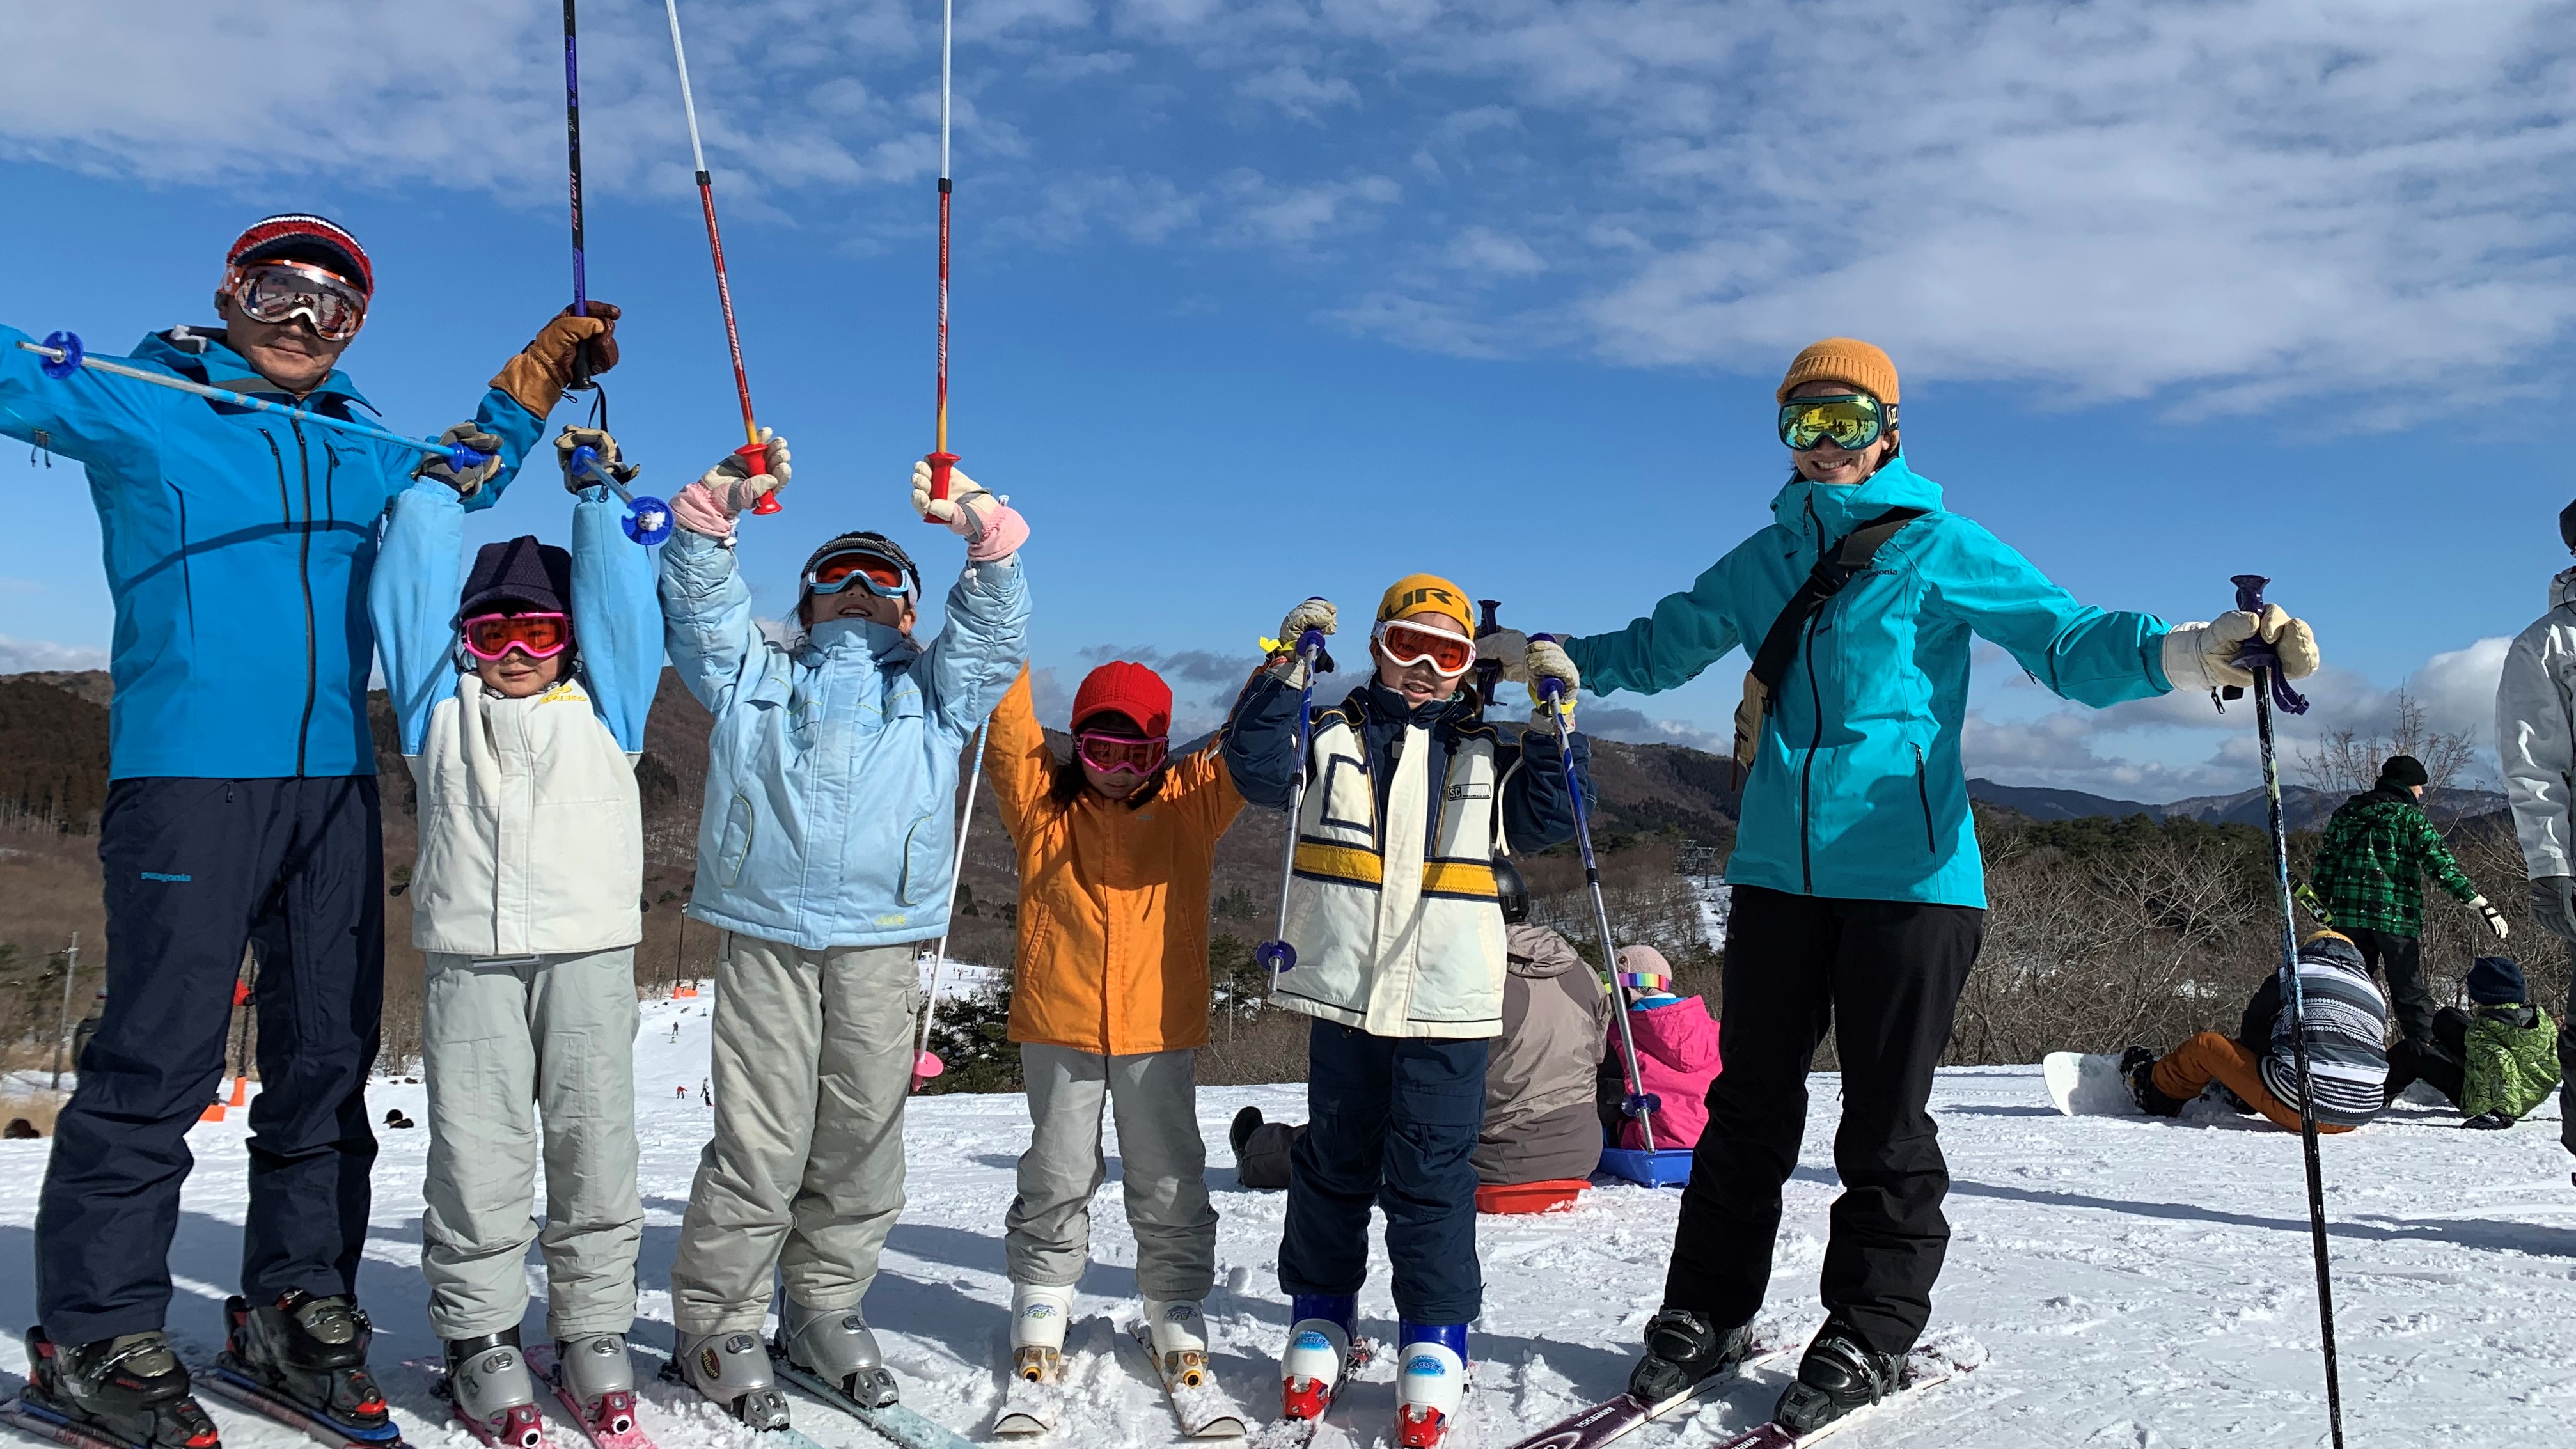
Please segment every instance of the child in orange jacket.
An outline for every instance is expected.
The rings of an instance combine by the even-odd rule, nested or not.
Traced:
[[[1071,718],[1075,758],[1058,762],[1037,720],[1025,670],[994,712],[986,767],[1019,864],[1019,942],[1009,1038],[1020,1045],[1033,1133],[1005,1225],[1015,1371],[1024,1379],[1054,1380],[1077,1283],[1088,1259],[1090,1201],[1107,1175],[1101,1135],[1104,1105],[1116,1114],[1128,1218],[1137,1242],[1137,1277],[1158,1360],[1173,1383],[1203,1382],[1208,1362],[1199,1304],[1212,1286],[1217,1216],[1209,1203],[1195,1099],[1195,1049],[1209,1041],[1207,927],[1215,845],[1244,803],[1214,745],[1181,759],[1167,759],[1172,691],[1149,667],[1122,661],[1100,665],[1079,686]]]

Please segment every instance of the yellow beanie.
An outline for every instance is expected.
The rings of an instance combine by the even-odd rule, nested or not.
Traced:
[[[1435,611],[1458,620],[1463,633],[1473,636],[1476,624],[1465,591],[1448,579],[1430,573],[1415,573],[1398,581],[1383,594],[1376,616],[1380,622],[1423,611]]]
[[[1786,403],[1792,390],[1810,382],[1829,381],[1856,387],[1891,405],[1900,403],[1898,373],[1890,357],[1879,347],[1857,339],[1833,336],[1811,344],[1797,353],[1776,393],[1775,401]]]

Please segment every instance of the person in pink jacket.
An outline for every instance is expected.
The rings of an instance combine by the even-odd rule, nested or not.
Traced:
[[[1650,1118],[1657,1150],[1693,1148],[1708,1121],[1705,1096],[1722,1069],[1718,1028],[1701,997],[1678,998],[1669,992],[1670,966],[1655,948],[1638,944],[1619,951],[1620,982],[1629,1005],[1627,1024],[1635,1045],[1643,1091],[1661,1102]],[[1645,1146],[1638,1122],[1626,1119],[1619,1127],[1619,1145],[1630,1150]],[[1616,1021],[1609,1025],[1610,1056],[1615,1060],[1621,1051]]]

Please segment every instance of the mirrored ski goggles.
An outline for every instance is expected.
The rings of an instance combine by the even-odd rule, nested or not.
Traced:
[[[1104,773],[1150,774],[1164,763],[1168,748],[1168,736],[1141,737],[1103,732],[1084,731],[1076,733],[1077,749],[1083,763]]]
[[[1791,451],[1806,452],[1828,443],[1849,450],[1863,449],[1877,441],[1892,420],[1892,409],[1885,409],[1878,399],[1866,393],[1795,398],[1779,407],[1779,436]]]
[[[558,612],[513,614],[482,614],[462,620],[463,641],[468,652],[480,660],[497,661],[514,648],[538,660],[561,654],[570,641],[571,625],[568,615]]]
[[[1469,638],[1396,620],[1379,620],[1371,635],[1388,660],[1402,668],[1423,664],[1445,679],[1463,674],[1475,661],[1474,643]]]
[[[855,551],[828,556],[805,574],[804,581],[810,592],[821,595],[835,594],[855,585],[878,597],[899,598],[908,596],[909,586],[906,572],[900,564],[876,554]]]
[[[288,262],[267,262],[236,269],[230,290],[236,305],[253,320],[269,324],[284,324],[301,315],[321,338],[330,341],[347,341],[359,331],[369,304],[365,294],[325,270],[308,264]]]

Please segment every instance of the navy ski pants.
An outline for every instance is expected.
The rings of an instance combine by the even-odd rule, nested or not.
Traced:
[[[1481,1310],[1481,1271],[1475,1244],[1477,1177],[1471,1160],[1483,1123],[1489,1041],[1382,1037],[1317,1019],[1309,1032],[1309,1122],[1293,1146],[1279,1273],[1283,1289],[1293,1295],[1357,1294],[1366,1277],[1369,1216],[1373,1204],[1384,1209],[1395,1305],[1405,1322],[1434,1325],[1469,1323]]]
[[[365,1235],[375,1143],[361,1094],[377,1050],[383,967],[383,885],[377,780],[367,776],[294,779],[127,778],[112,783],[100,828],[108,933],[107,999],[99,1029],[80,1058],[76,1093],[59,1118],[36,1224],[38,1315],[53,1341],[70,1345],[163,1327],[173,1288],[168,1263],[192,1156],[185,1140],[224,1073],[233,991],[247,942],[256,945],[257,1063],[262,1087],[249,1108],[249,1192],[241,1292],[257,1304],[297,1288],[319,1295],[351,1293]]]

